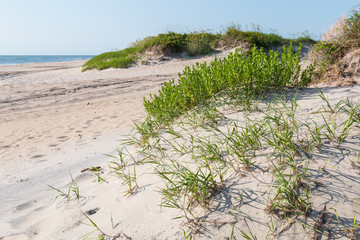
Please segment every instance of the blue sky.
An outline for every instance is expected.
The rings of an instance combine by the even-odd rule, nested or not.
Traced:
[[[237,23],[244,27],[254,25],[259,25],[265,29],[276,29],[279,34],[286,37],[306,31],[318,36],[325,32],[329,26],[359,3],[359,1],[351,0],[304,0],[300,1],[286,0],[216,0],[146,0],[15,0],[0,0],[0,55],[50,54],[66,54],[91,55],[113,50],[128,47],[131,42],[144,37],[168,31],[190,31],[211,30],[216,32],[233,23]]]

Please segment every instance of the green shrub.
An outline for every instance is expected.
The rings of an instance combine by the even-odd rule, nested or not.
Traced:
[[[160,52],[165,53],[180,53],[184,51],[188,52],[190,56],[204,55],[209,54],[212,50],[211,44],[218,39],[220,35],[203,32],[199,33],[182,34],[171,32],[164,34],[160,34],[156,37],[149,37],[135,43],[138,46],[140,46],[144,49],[150,49],[155,46]]]
[[[223,36],[222,39],[223,40],[227,42],[246,42],[253,46],[254,45],[260,48],[263,48],[268,49],[272,46],[274,45],[285,44],[289,44],[290,40],[285,39],[280,36],[276,34],[272,33],[266,34],[268,33],[256,32],[248,31],[246,32],[232,27],[231,26]]]
[[[214,97],[219,92],[224,91],[231,96],[236,96],[240,94],[246,99],[260,95],[266,91],[282,89],[286,87],[298,87],[305,86],[311,81],[312,73],[314,69],[313,64],[308,67],[300,74],[300,54],[301,46],[298,53],[294,52],[292,46],[288,47],[283,47],[283,53],[280,58],[278,52],[270,51],[268,55],[261,49],[253,48],[251,52],[248,56],[238,51],[221,60],[217,58],[208,65],[207,63],[198,63],[191,68],[187,66],[181,75],[180,73],[177,85],[174,79],[164,83],[164,84],[157,95],[151,95],[149,100],[144,99],[144,105],[148,114],[160,123],[165,123],[170,122],[188,110],[197,105],[205,103],[208,99]]]
[[[209,54],[213,50],[212,46],[220,37],[220,35],[216,35],[204,32],[205,33],[196,33],[188,34],[187,37],[187,48],[186,50],[190,56],[201,56]]]
[[[182,34],[171,32],[169,32],[165,34],[159,34],[157,37],[147,38],[147,40],[142,43],[142,48],[147,49],[153,47],[159,47],[162,52],[178,53],[183,51],[186,47],[186,34]]]
[[[83,66],[82,72],[83,71],[93,69],[102,70],[108,68],[126,68],[130,66],[135,59],[135,54],[143,50],[139,47],[133,47],[131,48],[127,48],[123,50],[119,51],[116,51],[108,52],[98,55],[86,62]]]
[[[265,33],[257,31],[243,31],[237,27],[228,27],[227,31],[220,39],[227,42],[231,45],[231,43],[246,42],[253,46],[255,45],[259,48],[270,49],[272,46],[290,44],[290,43],[301,44],[301,43],[314,44],[317,42],[311,38],[310,34],[304,32],[303,36],[293,39],[284,38],[277,34],[273,33]]]

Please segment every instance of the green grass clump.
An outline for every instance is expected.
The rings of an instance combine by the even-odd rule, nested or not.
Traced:
[[[288,42],[280,36],[276,34],[270,33],[268,34],[259,32],[247,31],[243,31],[239,29],[233,28],[235,27],[230,27],[224,35],[223,35],[221,40],[228,42],[231,46],[231,43],[244,42],[246,42],[253,46],[254,45],[255,45],[260,48],[264,48],[268,49],[271,45],[276,45],[288,43]]]
[[[204,55],[209,54],[212,50],[212,45],[220,36],[219,34],[215,34],[204,32],[197,33],[197,32],[186,34],[185,32],[184,34],[169,32],[165,34],[160,34],[155,37],[149,37],[135,43],[136,46],[141,46],[145,50],[155,48],[159,52],[163,54],[171,54],[180,53],[185,51],[191,56]]]
[[[283,47],[283,53],[280,57],[278,52],[270,51],[268,55],[261,49],[254,47],[248,55],[238,51],[221,60],[217,58],[209,64],[205,63],[198,63],[191,68],[187,66],[181,75],[179,73],[179,80],[176,84],[174,78],[168,82],[165,82],[157,95],[151,95],[149,100],[144,99],[144,105],[149,115],[154,119],[160,123],[165,123],[170,122],[196,105],[203,104],[209,99],[215,97],[216,94],[223,91],[229,96],[243,96],[245,100],[255,96],[260,96],[264,93],[271,90],[278,90],[287,87],[300,87],[305,86],[310,82],[314,65],[310,65],[300,74],[300,50],[296,54],[291,47]]]
[[[160,34],[156,37],[152,37],[146,38],[142,41],[139,43],[144,49],[148,49],[154,47],[158,47],[160,52],[164,52],[177,53],[181,52],[185,49],[186,43],[186,34],[182,34],[171,32],[164,34]]]
[[[188,40],[186,49],[187,53],[191,56],[201,56],[210,54],[211,51],[213,51],[213,47],[220,37],[220,34],[213,34],[204,32],[202,33],[196,33],[188,34],[187,37]]]
[[[255,45],[259,48],[269,49],[272,47],[282,45],[290,45],[291,43],[298,44],[304,43],[311,44],[315,44],[317,41],[313,40],[309,34],[305,33],[301,36],[295,39],[291,39],[285,38],[275,33],[265,33],[258,31],[244,31],[239,28],[240,27],[232,26],[227,28],[227,30],[220,40],[221,41],[225,42],[225,44],[231,47],[233,46],[237,46],[239,42],[246,42],[253,46]]]
[[[136,59],[135,54],[141,51],[141,47],[130,47],[132,48],[127,48],[123,50],[119,51],[106,52],[95,57],[86,62],[83,66],[82,72],[88,70],[94,69],[101,70],[109,68],[126,68],[130,66],[133,62]]]

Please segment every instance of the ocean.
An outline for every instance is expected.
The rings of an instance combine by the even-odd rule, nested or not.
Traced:
[[[0,66],[5,65],[12,65],[19,64],[34,63],[55,62],[71,61],[82,60],[88,60],[95,56],[89,55],[0,55]]]

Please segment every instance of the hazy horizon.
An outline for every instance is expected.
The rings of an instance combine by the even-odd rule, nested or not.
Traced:
[[[163,0],[149,1],[130,1],[108,0],[100,2],[93,0],[84,0],[72,1],[68,0],[56,1],[35,0],[31,1],[21,0],[7,0],[1,3],[0,16],[0,30],[4,36],[0,40],[0,55],[96,55],[104,52],[128,47],[130,43],[145,37],[169,31],[183,32],[198,31],[204,31],[218,32],[235,23],[240,25],[245,29],[251,29],[251,25],[258,25],[266,31],[273,29],[280,35],[284,37],[300,36],[302,32],[308,31],[314,38],[318,38],[340,17],[346,14],[360,2],[354,0],[334,1],[313,1],[305,0],[300,3],[292,4],[285,0],[269,1],[264,0],[248,1],[241,1],[230,0],[220,3],[214,0],[206,1],[195,1],[186,0],[179,2],[171,2]]]

